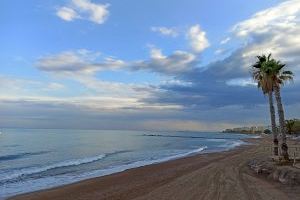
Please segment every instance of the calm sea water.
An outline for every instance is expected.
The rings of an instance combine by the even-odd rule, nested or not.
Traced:
[[[227,150],[240,145],[244,143],[240,139],[250,137],[246,135],[214,133],[184,132],[160,132],[138,131],[118,131],[96,130],[64,130],[20,129],[3,129],[0,134],[0,197],[6,197],[18,194],[52,187],[70,183],[85,179],[109,174],[122,171],[131,168],[169,160],[190,155],[192,154]]]

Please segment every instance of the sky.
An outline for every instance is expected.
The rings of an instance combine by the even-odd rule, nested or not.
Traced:
[[[258,55],[271,53],[276,58],[287,64],[287,68],[295,73],[294,82],[285,84],[281,91],[287,118],[300,118],[300,36],[300,0],[253,0],[249,1],[239,0],[218,1],[214,0],[121,0],[26,0],[1,0],[0,5],[0,127],[23,128],[115,129],[144,130],[171,130],[212,131],[241,126],[266,125],[270,122],[267,99],[252,80],[250,67]]]

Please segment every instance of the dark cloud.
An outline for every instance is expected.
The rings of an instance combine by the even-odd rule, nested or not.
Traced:
[[[182,73],[176,77],[179,81],[191,83],[186,85],[182,84],[168,84],[160,85],[160,90],[154,94],[149,98],[143,100],[149,103],[159,102],[158,103],[181,105],[187,108],[200,109],[209,109],[217,107],[232,106],[251,107],[266,103],[266,99],[258,88],[252,84],[238,84],[234,85],[227,83],[231,80],[239,79],[243,80],[247,80],[251,79],[251,65],[255,57],[251,58],[246,58],[243,56],[248,50],[250,45],[243,48],[238,49],[225,59],[215,62],[201,68],[194,68],[190,71]],[[284,102],[288,105],[294,104],[300,102],[300,96],[298,92],[300,87],[300,83],[297,81],[292,84],[288,84],[282,88]],[[297,59],[293,59],[292,61],[287,62],[288,67]],[[296,69],[295,71],[296,78],[300,75]],[[254,40],[251,46],[256,44]]]

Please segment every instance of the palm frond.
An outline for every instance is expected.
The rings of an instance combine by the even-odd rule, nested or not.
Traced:
[[[283,71],[282,74],[294,76],[294,73],[291,71]]]
[[[277,70],[280,71],[283,67],[287,66],[285,64],[281,64],[280,61],[277,61],[276,66]]]
[[[267,61],[269,61],[271,58],[272,54],[270,52],[268,55]]]

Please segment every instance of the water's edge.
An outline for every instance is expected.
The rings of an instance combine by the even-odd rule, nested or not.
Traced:
[[[137,161],[126,165],[122,165],[110,168],[111,169],[103,169],[94,171],[89,173],[83,174],[79,176],[74,179],[74,176],[72,179],[74,180],[65,180],[65,182],[55,186],[40,188],[41,189],[32,190],[27,192],[14,194],[4,197],[0,197],[0,200],[5,200],[16,196],[33,193],[41,191],[45,191],[65,186],[70,185],[81,182],[82,181],[87,181],[91,179],[98,178],[105,176],[114,174],[126,171],[127,170],[133,169],[150,165],[163,163],[165,162],[172,161],[192,156],[215,153],[220,153],[232,150],[234,150],[240,147],[251,144],[247,141],[246,140],[248,139],[240,139],[240,142],[238,142],[234,145],[226,149],[220,150],[209,150],[206,146],[198,148],[186,153],[167,157],[154,160]]]

